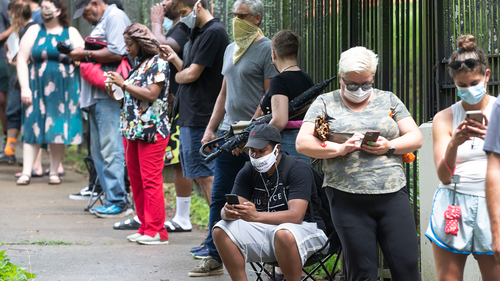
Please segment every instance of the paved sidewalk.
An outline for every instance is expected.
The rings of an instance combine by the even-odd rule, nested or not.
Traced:
[[[13,174],[21,170],[19,166],[0,165],[0,251],[5,250],[12,263],[24,266],[30,272],[37,274],[36,280],[69,280],[73,281],[124,280],[156,280],[160,281],[195,280],[225,281],[230,279],[227,272],[220,276],[193,278],[188,277],[188,271],[195,267],[199,261],[193,259],[189,252],[189,248],[200,243],[206,237],[207,231],[195,231],[187,233],[174,233],[169,235],[170,245],[147,246],[129,242],[124,238],[135,231],[112,230],[113,225],[118,219],[101,219],[82,211],[88,202],[68,200],[68,195],[77,192],[87,185],[87,178],[67,168],[61,185],[47,185],[48,177],[32,178],[30,186],[16,186]],[[46,242],[61,241],[72,245],[43,246],[26,244],[26,242]],[[255,275],[249,272],[249,280],[255,280]]]

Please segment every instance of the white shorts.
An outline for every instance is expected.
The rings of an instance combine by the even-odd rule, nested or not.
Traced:
[[[449,235],[445,234],[445,223],[444,212],[453,202],[453,191],[445,188],[439,188],[436,192],[434,196],[433,204],[430,222],[427,230],[425,234],[430,240],[440,247],[452,252],[462,254],[487,255],[493,255],[492,250],[492,238],[488,213],[485,198],[468,194],[456,193],[455,204],[461,207],[461,216],[458,220],[458,232],[457,236]]]
[[[254,222],[247,222],[242,220],[228,221],[220,220],[214,227],[218,227],[222,229],[239,249],[243,256],[246,262],[267,262],[265,263],[278,262],[274,250],[274,238],[276,231],[284,229],[290,231],[295,238],[296,243],[301,259],[303,266],[307,259],[322,248],[328,239],[322,230],[318,228],[316,223],[303,222],[302,224],[285,223],[278,225],[273,225]],[[328,247],[321,253],[328,254]]]

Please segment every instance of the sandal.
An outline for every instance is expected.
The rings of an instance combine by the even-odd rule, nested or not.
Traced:
[[[43,172],[42,174],[37,174],[35,170],[32,170],[31,175],[32,178],[37,177],[42,177],[44,176]],[[15,173],[14,176],[17,178],[21,177],[23,175],[22,172],[17,172],[19,173]]]
[[[46,169],[43,174],[44,175],[50,175],[50,169]],[[56,174],[60,177],[61,177],[65,176],[65,172],[60,173]]]
[[[26,174],[22,174],[18,179],[16,182],[17,185],[29,185],[31,178],[31,176]],[[24,177],[27,177],[28,179],[24,181],[20,180]]]
[[[53,175],[49,175],[49,180],[48,184],[51,185],[56,185],[61,184],[61,180],[59,176],[57,175],[59,174],[51,174]]]
[[[172,221],[166,221],[164,224],[165,227],[169,233],[174,232],[189,232],[193,230],[191,229],[184,229],[177,223],[171,220]]]
[[[116,222],[113,227],[113,229],[122,230],[138,230],[141,224],[136,218],[130,218],[132,219],[128,219],[122,222]]]

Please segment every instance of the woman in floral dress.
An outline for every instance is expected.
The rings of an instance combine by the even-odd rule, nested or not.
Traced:
[[[126,140],[125,147],[125,155],[136,209],[141,225],[137,233],[127,237],[128,240],[142,244],[168,244],[168,233],[164,226],[165,212],[162,170],[163,170],[165,150],[168,143],[169,128],[167,116],[168,112],[169,66],[167,62],[158,57],[157,40],[149,29],[141,24],[135,23],[125,28],[124,37],[129,55],[140,63],[130,72],[129,77],[126,81],[117,72],[108,72],[108,77],[111,81],[108,85],[108,91],[112,97],[118,97],[117,101],[123,105],[121,120],[121,133]],[[112,82],[124,91],[124,97],[120,98],[111,87]]]
[[[17,68],[21,90],[21,99],[24,105],[23,110],[22,130],[24,141],[23,152],[24,162],[22,176],[16,181],[20,186],[29,184],[34,160],[42,144],[49,144],[50,154],[50,161],[49,184],[60,184],[61,181],[57,173],[57,168],[63,157],[65,145],[76,145],[82,142],[82,125],[79,101],[80,92],[79,87],[80,73],[66,54],[60,54],[56,47],[58,41],[69,43],[75,48],[83,48],[84,40],[76,29],[69,26],[69,18],[64,0],[45,0],[41,2],[43,24],[30,27],[21,41]]]

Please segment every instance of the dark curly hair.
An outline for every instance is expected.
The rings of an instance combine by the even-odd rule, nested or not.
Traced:
[[[70,25],[70,19],[68,14],[68,10],[64,0],[44,0],[42,1],[47,1],[52,3],[54,4],[56,8],[60,9],[61,14],[58,17],[59,22],[61,25],[65,27],[69,27]]]

